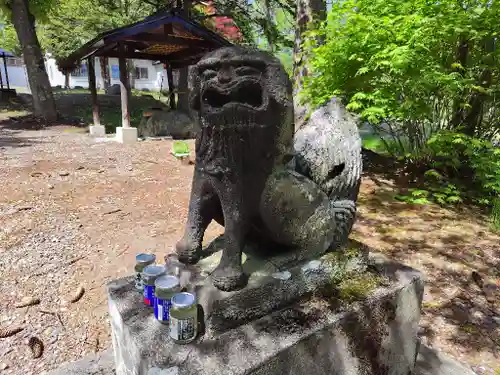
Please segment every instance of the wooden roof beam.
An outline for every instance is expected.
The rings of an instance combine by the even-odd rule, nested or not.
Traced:
[[[151,53],[136,52],[128,51],[123,53],[123,57],[129,59],[155,60],[159,60],[163,61],[167,59],[168,61],[169,57],[169,54],[165,55],[161,54],[149,54]],[[96,56],[100,56],[116,58],[120,57],[120,53],[117,51],[111,51],[100,54],[96,52]]]
[[[123,40],[127,41],[140,42],[146,43],[161,44],[181,45],[185,45],[191,47],[203,47],[212,44],[204,40],[199,40],[177,37],[169,35],[168,36],[156,34],[149,34],[143,33],[132,36],[127,37]]]

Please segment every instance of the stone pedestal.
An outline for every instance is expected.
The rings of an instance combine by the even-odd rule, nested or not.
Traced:
[[[137,142],[138,137],[138,133],[137,128],[131,127],[117,127],[116,130],[116,140],[121,143],[128,144]]]
[[[105,137],[106,135],[105,127],[102,125],[91,125],[90,124],[89,129],[90,136],[95,137]]]
[[[285,265],[284,258],[272,258],[265,261],[250,253],[246,253],[244,267],[250,275],[249,287],[237,292],[220,292],[212,286],[209,275],[217,261],[218,252],[196,266],[192,290],[197,295],[200,313],[205,324],[198,339],[190,345],[176,345],[169,339],[167,326],[156,321],[151,310],[143,305],[141,295],[135,291],[132,277],[115,280],[108,285],[110,317],[117,375],[223,375],[228,374],[279,375],[283,374],[348,375],[376,374],[407,375],[414,369],[418,348],[417,334],[423,290],[423,282],[418,271],[386,260],[380,256],[370,255],[371,270],[376,270],[380,283],[355,303],[328,292],[336,289],[332,284],[339,272],[338,265],[330,254],[312,262],[307,260],[288,269],[278,266],[280,259]],[[356,261],[348,261],[342,265],[342,270],[359,267]]]

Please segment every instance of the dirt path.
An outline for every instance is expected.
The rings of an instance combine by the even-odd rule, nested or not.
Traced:
[[[420,270],[426,279],[421,330],[422,341],[429,346],[439,348],[462,362],[470,365],[479,374],[500,374],[500,237],[489,231],[487,221],[480,213],[467,208],[447,209],[433,205],[410,205],[393,200],[395,189],[394,182],[373,174],[365,177],[359,199],[359,213],[352,237],[396,260]],[[486,287],[480,288],[472,278],[473,271],[480,273]]]
[[[31,375],[107,347],[110,343],[105,285],[109,280],[131,274],[136,252],[150,251],[162,256],[172,251],[175,243],[181,236],[188,205],[192,166],[184,165],[170,155],[171,143],[167,141],[148,141],[126,146],[111,142],[97,143],[75,127],[56,127],[40,131],[0,129],[0,327],[25,326],[24,331],[0,341],[0,374]],[[354,235],[357,239],[425,272],[428,278],[422,333],[430,343],[442,348],[462,361],[491,368],[498,362],[498,341],[498,323],[493,325],[500,314],[492,312],[493,306],[485,302],[469,282],[471,269],[475,269],[488,276],[498,278],[499,238],[488,232],[486,226],[474,216],[433,208],[410,208],[389,198],[392,187],[387,183],[366,178],[362,190],[360,216]],[[40,359],[32,359],[25,343],[33,334],[45,342],[45,352]],[[13,306],[24,297],[38,297],[42,302],[38,305],[21,308]],[[86,288],[83,297],[76,303],[68,303],[79,286]],[[207,237],[213,239],[222,229],[213,224]],[[456,306],[469,315],[464,321],[456,317]]]
[[[192,167],[182,164],[170,155],[171,145],[169,141],[140,142],[130,147],[108,142],[96,143],[75,128],[56,127],[48,130],[13,132],[2,130],[0,140],[4,145],[0,152],[0,326],[24,325],[26,329],[15,336],[0,340],[0,363],[8,365],[9,369],[0,369],[1,374],[35,374],[69,360],[74,360],[88,353],[102,349],[110,344],[105,286],[109,280],[129,274],[133,268],[136,253],[146,251],[155,252],[159,258],[172,251],[176,241],[180,238],[187,210]],[[40,359],[32,360],[23,342],[32,335],[39,336],[46,345],[46,352]],[[17,309],[12,306],[28,295],[41,299],[41,305]],[[82,299],[73,305],[67,302],[81,284],[86,290]],[[215,224],[209,232],[209,238],[221,233]],[[42,309],[59,314],[41,313]]]

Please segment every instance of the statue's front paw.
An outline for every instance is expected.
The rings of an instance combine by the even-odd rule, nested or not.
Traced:
[[[201,245],[192,241],[191,241],[184,238],[179,241],[176,245],[176,252],[178,256],[180,262],[187,264],[193,264],[197,263],[200,258]]]
[[[241,266],[237,267],[229,266],[222,266],[220,263],[219,265],[212,274],[213,283],[219,290],[226,291],[233,291],[241,289],[246,286],[248,279],[246,275],[244,274]]]

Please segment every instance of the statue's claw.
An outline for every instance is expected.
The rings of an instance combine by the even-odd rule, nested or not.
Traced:
[[[212,274],[212,278],[214,286],[223,291],[233,291],[241,289],[246,286],[248,280],[247,276],[243,272],[241,266],[237,267],[229,266],[225,266],[219,265]]]

